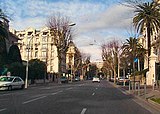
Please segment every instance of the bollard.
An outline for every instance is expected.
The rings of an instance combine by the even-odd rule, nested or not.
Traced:
[[[125,79],[123,82],[123,86],[125,86],[125,81],[126,83]]]
[[[129,93],[130,91],[130,80],[129,82]]]
[[[146,101],[146,81],[144,84],[144,97]]]
[[[135,83],[135,96],[137,93],[137,87],[138,83],[136,81]]]
[[[140,82],[138,82],[138,96],[140,96]]]

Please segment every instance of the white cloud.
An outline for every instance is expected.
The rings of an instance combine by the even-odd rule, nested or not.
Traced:
[[[118,4],[111,6],[102,12],[100,12],[97,14],[92,15],[87,17],[90,21],[87,22],[80,26],[82,28],[80,28],[83,32],[88,31],[98,30],[99,31],[105,29],[111,30],[112,28],[112,30],[117,29],[124,29],[124,28],[129,26],[131,24],[132,20],[133,13],[132,9],[129,8],[119,4]]]

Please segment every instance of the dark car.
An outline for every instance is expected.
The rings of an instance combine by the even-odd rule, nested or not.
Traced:
[[[129,81],[131,81],[127,78],[120,77],[117,81],[117,85],[125,85],[123,84],[128,85],[129,85]]]
[[[80,77],[78,76],[76,76],[75,79],[75,81],[80,81]]]
[[[60,81],[61,79],[61,83],[68,83],[68,81],[67,77],[61,77]]]

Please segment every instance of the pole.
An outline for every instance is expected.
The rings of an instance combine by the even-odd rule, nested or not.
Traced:
[[[73,73],[72,68],[72,63],[71,66],[71,83],[72,81],[72,71]]]
[[[120,63],[119,53],[118,54],[118,80],[120,77],[120,64],[119,61]]]
[[[146,101],[146,81],[145,79],[144,86],[144,97]]]
[[[134,81],[134,90],[135,88],[135,63],[133,59],[133,69]]]
[[[29,42],[27,45],[27,52],[28,50],[27,58],[26,71],[25,86],[26,89],[28,85],[28,68],[29,56]]]

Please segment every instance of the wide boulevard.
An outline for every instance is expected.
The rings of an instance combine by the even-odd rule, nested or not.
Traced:
[[[50,84],[43,86],[34,86],[27,88],[29,89],[22,90],[4,91],[0,91],[0,114],[153,114],[152,109],[146,107],[143,103],[136,99],[131,95],[125,93],[119,89],[115,87],[111,83],[104,80],[101,81],[101,83],[93,83],[90,79],[89,81],[85,81],[75,82],[67,84]]]

